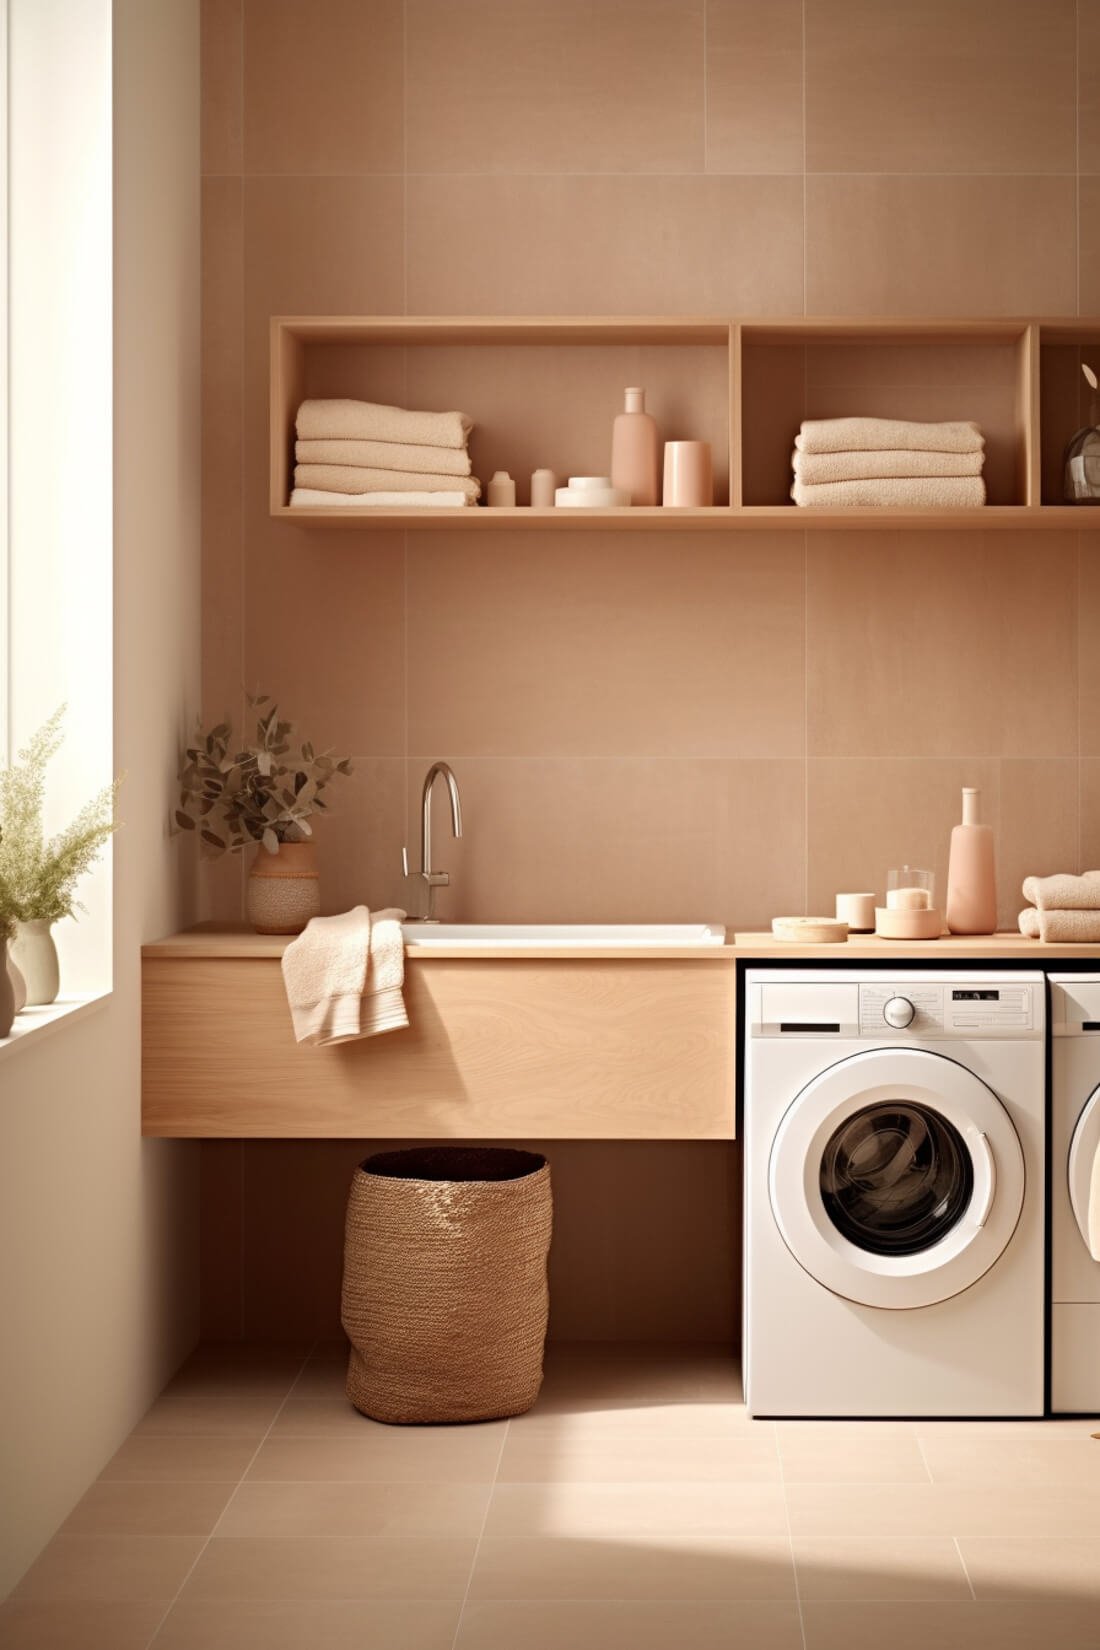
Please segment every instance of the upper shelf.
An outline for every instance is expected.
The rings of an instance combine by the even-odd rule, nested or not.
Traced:
[[[299,526],[367,529],[754,530],[1088,528],[1094,519],[1087,510],[1059,504],[1064,443],[1086,419],[1079,366],[1083,349],[1100,347],[1100,319],[805,319],[755,321],[724,317],[275,317],[271,323],[271,515]],[[473,418],[472,466],[484,483],[495,469],[506,469],[518,480],[519,509],[289,509],[296,407],[306,396],[345,396],[411,406],[460,408]],[[928,420],[974,418],[985,432],[988,505],[981,509],[796,508],[789,498],[791,449],[802,419],[858,414]],[[710,440],[715,458],[716,505],[709,509],[533,510],[524,506],[532,469],[549,465],[562,477],[607,469],[611,421],[629,382],[643,383],[663,437]]]

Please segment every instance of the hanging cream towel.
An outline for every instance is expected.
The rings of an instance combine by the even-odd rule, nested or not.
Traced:
[[[474,423],[462,412],[425,412],[349,399],[310,399],[299,405],[295,431],[300,440],[356,439],[463,449]]]
[[[312,918],[304,932],[285,948],[282,967],[296,1041],[316,1046],[327,1046],[408,1026],[402,992],[404,973],[403,911],[389,908],[373,914],[363,905],[339,916]]]
[[[1080,876],[1063,873],[1040,878],[1033,876],[1026,878],[1022,886],[1023,897],[1041,910],[1084,911],[1100,911],[1100,871],[1089,871]]]
[[[299,464],[295,466],[294,488],[307,488],[356,494],[377,491],[457,491],[472,499],[480,497],[480,482],[474,478],[334,465]]]
[[[946,422],[936,423],[863,417],[845,417],[833,419],[804,421],[795,443],[797,451],[819,453],[876,449],[912,449],[960,453],[981,451],[985,440],[977,424],[970,422]]]
[[[291,493],[290,506],[296,508],[329,508],[352,507],[397,508],[435,508],[476,507],[477,501],[458,491],[431,492],[421,491],[387,491],[363,493],[342,493],[312,488],[294,488]]]
[[[464,449],[448,448],[382,441],[339,439],[297,440],[295,454],[298,463],[365,467],[377,469],[460,476],[468,476],[472,473],[469,453]]]
[[[1100,910],[1077,909],[1057,910],[1039,910],[1029,906],[1020,912],[1019,925],[1022,935],[1049,943],[1081,943],[1100,944]]]
[[[979,507],[985,504],[985,485],[980,476],[955,478],[954,477],[889,478],[837,481],[811,485],[795,480],[790,493],[797,505],[834,507],[865,506],[884,508],[962,508]]]
[[[818,453],[795,450],[792,455],[792,465],[795,477],[801,482],[811,484],[882,477],[913,477],[917,478],[979,476],[982,472],[984,453],[980,451],[969,453],[949,453],[911,449],[895,450],[891,449]]]

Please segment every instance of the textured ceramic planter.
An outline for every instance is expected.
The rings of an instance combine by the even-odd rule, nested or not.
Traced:
[[[270,934],[295,934],[301,932],[312,917],[320,913],[320,898],[315,846],[311,842],[283,844],[274,856],[261,847],[253,860],[247,885],[247,917],[256,932]]]
[[[43,918],[17,923],[15,940],[11,944],[11,954],[26,983],[26,1006],[41,1006],[54,1002],[59,992],[60,982],[58,957],[49,922]]]
[[[9,1035],[16,1012],[15,993],[8,969],[7,941],[0,941],[0,1039],[5,1038]]]
[[[11,954],[10,948],[6,948],[6,971],[12,987],[14,999],[14,1011],[17,1016],[25,1008],[27,1001],[27,989],[26,982]]]

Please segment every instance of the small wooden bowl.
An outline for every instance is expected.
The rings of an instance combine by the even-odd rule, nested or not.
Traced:
[[[848,923],[827,917],[778,917],[772,920],[772,934],[780,940],[810,944],[825,943],[843,943],[847,941],[849,930]]]

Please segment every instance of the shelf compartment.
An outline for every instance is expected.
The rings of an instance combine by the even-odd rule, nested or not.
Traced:
[[[986,435],[985,475],[989,507],[1019,507],[1037,503],[1033,435],[1034,335],[1027,322],[804,322],[745,324],[741,332],[742,497],[745,505],[796,508],[790,498],[793,443],[802,420],[856,415],[929,421],[974,419]],[[936,511],[953,525],[990,515],[985,511]],[[886,523],[887,516],[914,512],[874,511]]]
[[[1066,445],[1077,431],[1090,422],[1091,393],[1080,370],[1084,361],[1100,374],[1100,322],[1070,319],[1040,323],[1039,332],[1040,373],[1041,493],[1043,506],[1061,506],[1076,513],[1080,526],[1087,528],[1092,517],[1091,507],[1076,505],[1063,506],[1063,457]]]
[[[348,508],[290,513],[288,503],[293,467],[295,414],[302,398],[342,396],[413,407],[457,408],[470,414],[475,426],[470,442],[473,471],[485,487],[493,470],[506,469],[516,479],[518,503],[527,504],[531,471],[546,465],[562,477],[608,471],[612,418],[623,408],[623,387],[634,382],[646,386],[648,406],[668,438],[704,439],[712,444],[718,507],[729,501],[731,434],[731,323],[727,320],[579,320],[383,318],[346,319],[275,318],[272,322],[271,435],[271,511],[274,516],[332,522]],[[483,524],[486,510],[447,513],[447,525],[466,514]],[[352,518],[360,526],[379,513],[367,507]]]

